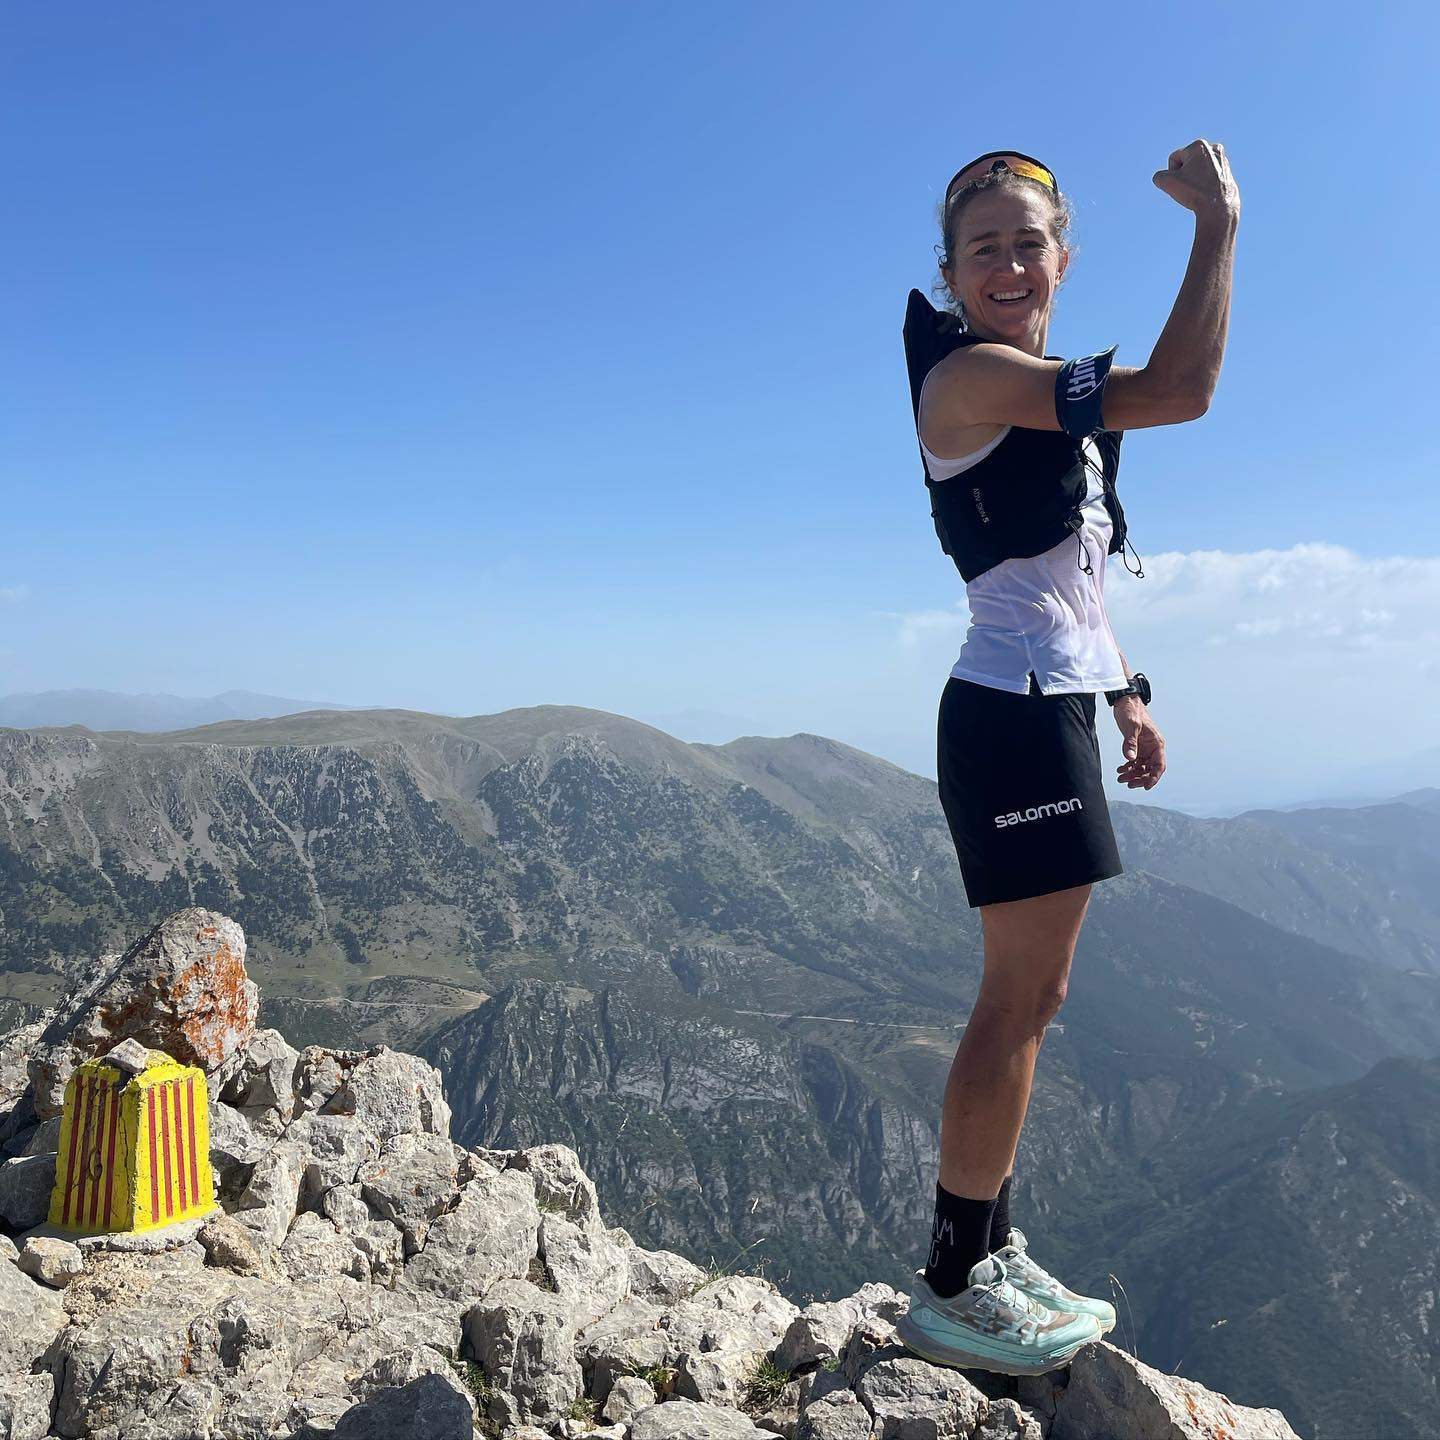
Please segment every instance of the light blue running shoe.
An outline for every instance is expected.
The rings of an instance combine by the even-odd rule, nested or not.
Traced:
[[[936,1296],[920,1270],[915,1272],[909,1307],[897,1320],[897,1337],[914,1353],[937,1364],[1017,1375],[1040,1375],[1067,1363],[1081,1346],[1100,1337],[1099,1323],[1094,1315],[1055,1311],[1007,1282],[1005,1262],[991,1254],[969,1271],[967,1288],[948,1298]]]
[[[1050,1308],[1075,1313],[1087,1313],[1094,1316],[1100,1324],[1102,1335],[1113,1329],[1117,1318],[1113,1305],[1102,1299],[1080,1295],[1069,1289],[1028,1255],[1026,1237],[1020,1229],[1013,1227],[1008,1231],[1008,1242],[992,1254],[1005,1265],[1010,1284]]]

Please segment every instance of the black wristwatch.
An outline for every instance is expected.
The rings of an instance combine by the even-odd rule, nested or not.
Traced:
[[[1135,672],[1131,675],[1129,685],[1123,689],[1104,692],[1107,702],[1112,706],[1123,696],[1134,694],[1138,695],[1144,704],[1148,706],[1151,699],[1151,687],[1148,678],[1141,672]]]

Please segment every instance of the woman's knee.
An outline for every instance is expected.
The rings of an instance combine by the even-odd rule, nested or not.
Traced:
[[[983,982],[972,1013],[971,1024],[978,1022],[982,1030],[1020,1034],[1027,1037],[1041,1033],[1058,1013],[1066,998],[1067,981],[1063,978],[1026,985],[1015,983],[1013,977],[1001,984],[988,985]]]

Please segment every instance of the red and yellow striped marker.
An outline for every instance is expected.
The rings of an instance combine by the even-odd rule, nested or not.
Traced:
[[[81,1064],[67,1083],[49,1221],[58,1228],[79,1233],[138,1233],[211,1212],[215,1208],[209,1156],[207,1091],[204,1071],[177,1063],[161,1051],[150,1050],[146,1071],[132,1077],[100,1059]]]

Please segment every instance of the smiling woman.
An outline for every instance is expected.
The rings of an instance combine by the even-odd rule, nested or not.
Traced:
[[[946,1085],[930,1257],[897,1328],[910,1349],[939,1362],[1031,1375],[1056,1367],[1116,1323],[1110,1303],[1070,1291],[1029,1255],[1024,1233],[1009,1226],[1010,1176],[1046,1025],[1059,1012],[1092,885],[1123,873],[1104,792],[1095,722],[1096,694],[1105,692],[1124,740],[1119,782],[1149,790],[1165,771],[1164,741],[1149,715],[1150,683],[1129,671],[1109,624],[1104,593],[1106,556],[1124,551],[1128,530],[1116,488],[1123,429],[1181,423],[1205,413],[1218,378],[1227,329],[1239,197],[1221,146],[1200,139],[1173,153],[1154,183],[1197,216],[1192,256],[1173,311],[1146,367],[1115,367],[1111,349],[1067,360],[1044,352],[1054,301],[1070,265],[1069,207],[1050,168],[1017,152],[994,152],[957,171],[941,208],[941,280],[950,308],[938,314],[917,290],[910,291],[905,338],[917,434],[937,533],[965,581],[972,622],[941,698],[937,735],[939,792],[971,906],[980,910],[985,945],[982,984]]]

